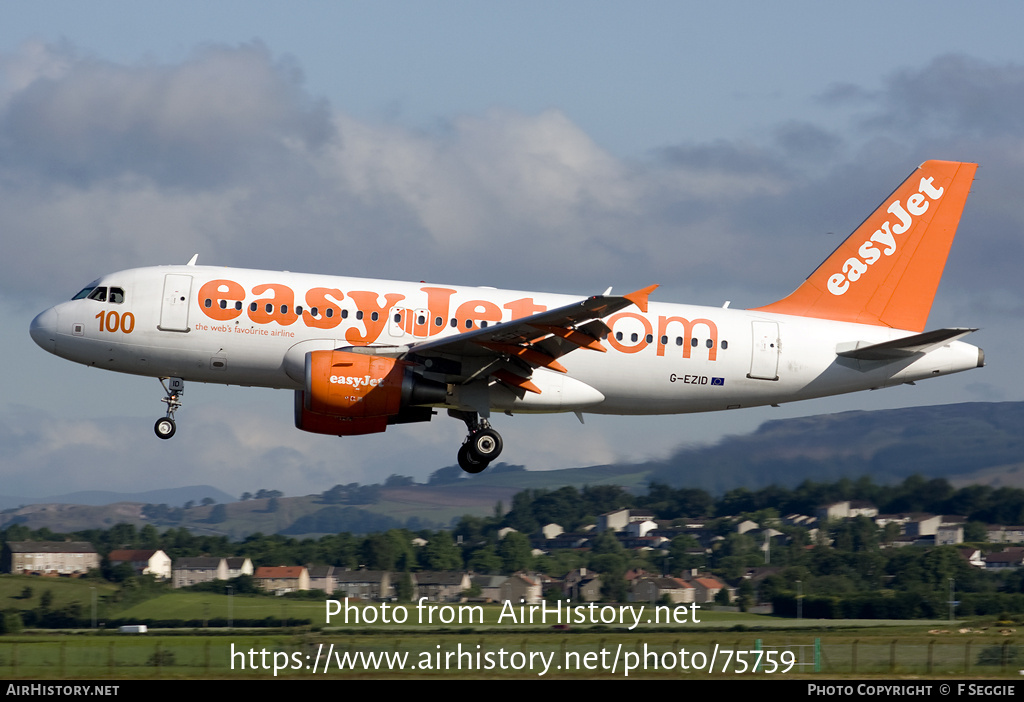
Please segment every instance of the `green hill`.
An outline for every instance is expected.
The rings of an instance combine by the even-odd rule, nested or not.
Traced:
[[[948,478],[955,486],[969,483],[1024,487],[1024,434],[1024,402],[969,403],[878,411],[859,411],[766,422],[750,435],[726,437],[712,446],[682,447],[666,460],[634,464],[629,463],[545,471],[492,470],[471,477],[461,473],[443,484],[381,487],[370,504],[332,504],[319,495],[252,500],[183,509],[172,519],[153,522],[161,529],[172,526],[239,539],[255,532],[308,536],[345,531],[363,533],[399,526],[414,528],[445,528],[464,514],[490,515],[499,501],[508,509],[514,495],[522,490],[610,484],[643,491],[651,480],[675,487],[701,488],[716,496],[740,487],[756,490],[773,484],[792,488],[805,480],[824,482],[867,475],[880,484],[898,482],[913,474]],[[33,505],[0,513],[0,526],[16,523],[63,532],[92,528],[107,528],[120,521],[141,525],[148,522],[139,503],[121,503],[102,507],[71,505]]]

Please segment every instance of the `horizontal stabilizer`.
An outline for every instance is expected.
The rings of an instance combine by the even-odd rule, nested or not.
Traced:
[[[894,360],[925,353],[935,348],[959,339],[977,330],[973,328],[950,328],[930,331],[886,342],[872,344],[868,342],[850,342],[839,344],[836,351],[838,356],[860,360],[879,361]]]

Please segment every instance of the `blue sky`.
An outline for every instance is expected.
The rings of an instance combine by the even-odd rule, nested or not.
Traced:
[[[150,428],[161,407],[157,382],[74,367],[35,348],[26,332],[32,316],[106,271],[200,258],[200,262],[589,294],[661,283],[660,300],[747,308],[785,296],[915,165],[928,158],[976,161],[982,165],[928,326],[981,326],[972,340],[988,352],[987,369],[916,386],[744,413],[643,419],[519,417],[502,422],[507,460],[538,469],[662,455],[678,445],[751,430],[764,420],[814,413],[975,400],[1020,400],[1024,396],[1019,357],[1024,163],[1024,8],[1015,3],[890,3],[474,2],[136,3],[13,2],[0,26],[0,293],[5,392],[0,401],[0,479],[5,493],[30,497],[88,488],[137,490],[208,482],[235,494],[268,487],[299,495],[351,481],[375,482],[394,472],[422,477],[453,461],[462,426],[446,418],[372,437],[335,439],[295,431],[288,393],[190,384],[174,441],[156,441]]]

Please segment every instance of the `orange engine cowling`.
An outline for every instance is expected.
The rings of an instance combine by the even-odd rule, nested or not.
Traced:
[[[296,391],[295,422],[297,427],[310,432],[337,435],[354,435],[383,432],[388,424],[429,420],[433,413],[426,405],[443,404],[447,396],[447,385],[417,376],[411,370],[411,364],[393,358],[341,351],[315,351],[307,354],[305,364],[305,390]]]

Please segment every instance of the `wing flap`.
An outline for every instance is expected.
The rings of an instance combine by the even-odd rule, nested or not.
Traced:
[[[476,372],[466,371],[465,378],[450,378],[448,382],[462,382],[477,378],[484,373],[509,385],[532,392],[540,392],[525,385],[516,377],[504,377],[496,361],[510,361],[528,376],[524,379],[527,383],[534,368],[545,368],[563,373],[567,370],[556,359],[579,349],[606,352],[601,342],[611,331],[602,319],[632,305],[646,311],[649,297],[657,285],[653,285],[623,296],[599,295],[551,310],[514,320],[408,345],[406,355],[411,359],[420,360],[434,358],[465,361],[467,368],[477,368]]]

